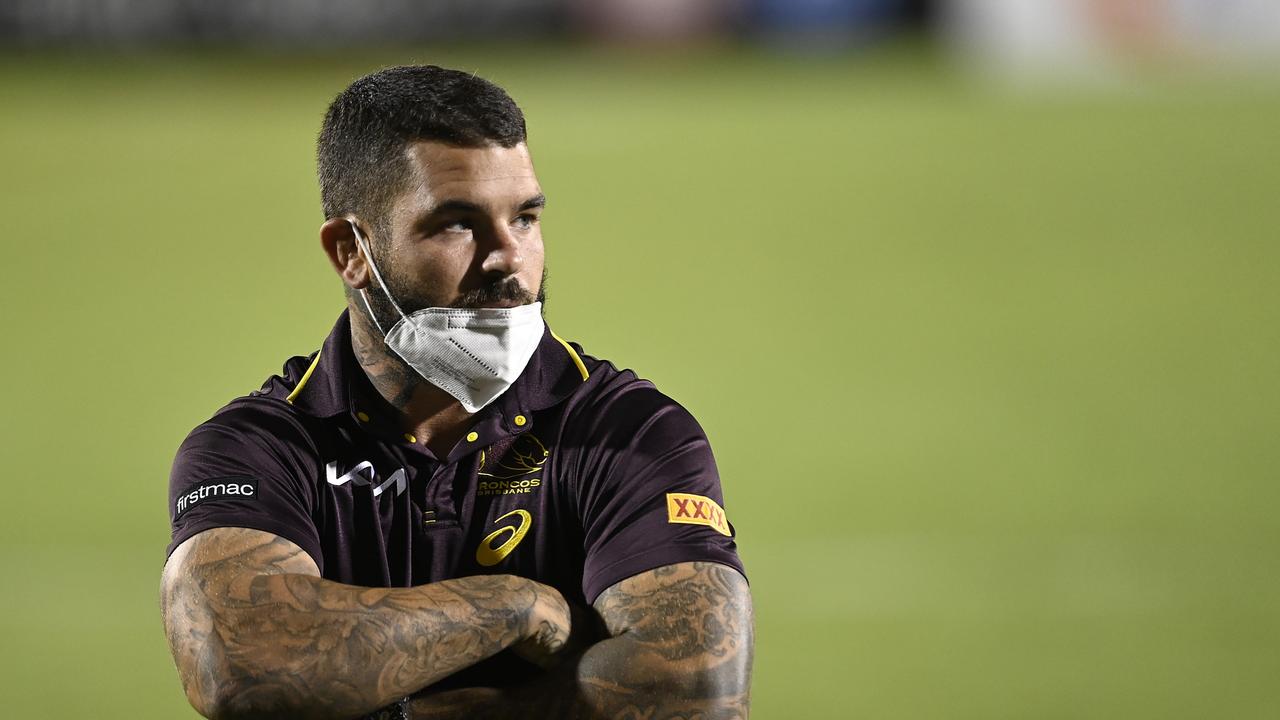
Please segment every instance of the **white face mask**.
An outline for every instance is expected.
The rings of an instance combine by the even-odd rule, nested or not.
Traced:
[[[390,293],[373,261],[369,245],[353,222],[349,221],[374,275],[389,301],[401,318],[384,336],[387,346],[425,379],[451,395],[470,413],[476,413],[506,391],[522,373],[541,340],[544,328],[540,302],[508,309],[500,308],[463,309],[451,308],[424,308],[406,316]],[[371,309],[363,288],[360,295],[370,316],[380,332],[384,332]]]

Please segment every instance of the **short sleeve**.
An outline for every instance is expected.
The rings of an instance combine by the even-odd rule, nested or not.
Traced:
[[[591,418],[590,442],[581,443],[588,450],[581,467],[580,509],[585,537],[584,596],[591,603],[608,587],[631,576],[669,564],[694,561],[708,561],[727,565],[746,575],[737,553],[734,528],[729,524],[717,468],[706,434],[688,411],[643,380],[598,402]]]
[[[171,554],[182,542],[205,530],[222,527],[240,527],[271,533],[293,542],[309,554],[323,573],[321,545],[312,510],[316,503],[313,480],[316,476],[310,439],[287,407],[270,400],[248,400],[229,406],[191,432],[179,448],[169,479],[169,514],[173,536],[166,553]]]

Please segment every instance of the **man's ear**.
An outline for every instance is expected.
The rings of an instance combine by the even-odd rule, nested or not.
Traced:
[[[320,238],[322,246],[332,265],[347,286],[357,290],[363,289],[369,284],[371,275],[367,261],[357,242],[350,220],[344,217],[338,217],[325,220],[320,229]],[[368,239],[368,233],[362,229],[364,236]]]

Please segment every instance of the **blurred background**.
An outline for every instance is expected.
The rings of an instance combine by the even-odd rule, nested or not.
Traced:
[[[0,4],[0,205],[10,301],[3,304],[0,434],[6,510],[0,526],[0,701],[10,717],[191,718],[165,646],[156,600],[167,535],[166,480],[174,449],[189,430],[296,356],[315,351],[343,306],[340,286],[320,251],[312,146],[327,102],[352,80],[385,65],[424,61],[472,70],[505,86],[527,111],[532,152],[551,205],[543,220],[551,273],[549,320],[561,335],[652,380],[695,412],[712,438],[757,604],[756,718],[1280,718],[1280,489],[1280,317],[1280,4],[1269,0],[278,0],[3,0]]]

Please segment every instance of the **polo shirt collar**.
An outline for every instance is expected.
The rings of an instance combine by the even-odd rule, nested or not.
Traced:
[[[590,376],[577,351],[561,339],[544,323],[543,336],[525,369],[509,389],[473,417],[472,429],[489,442],[494,436],[519,433],[532,428],[532,413],[554,406],[565,399]],[[292,405],[315,417],[327,418],[346,413],[366,423],[367,417],[361,407],[373,407],[375,403],[361,403],[371,393],[376,393],[356,361],[351,345],[351,327],[349,311],[343,310],[308,371],[299,381],[292,396]]]

